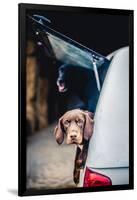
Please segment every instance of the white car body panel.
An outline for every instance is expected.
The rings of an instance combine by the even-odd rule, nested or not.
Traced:
[[[111,178],[113,185],[125,184],[129,184],[129,168],[128,170],[129,164],[129,49],[130,48],[126,47],[116,51],[109,56],[108,57],[114,56],[111,62],[106,76],[103,85],[99,99],[96,110],[94,120],[95,121],[93,134],[89,144],[88,156],[87,157],[86,166],[93,169],[98,172],[107,175]],[[83,175],[81,178],[81,184],[83,181]]]

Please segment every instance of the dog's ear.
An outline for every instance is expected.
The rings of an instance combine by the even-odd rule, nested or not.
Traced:
[[[54,132],[56,140],[58,144],[62,144],[62,143],[64,139],[64,133],[63,129],[62,120],[64,118],[60,118],[57,126],[55,127]]]
[[[85,111],[84,113],[85,119],[85,123],[84,134],[84,138],[85,140],[89,140],[92,135],[93,131],[94,124],[93,115],[94,117],[93,113],[89,112],[90,111]]]

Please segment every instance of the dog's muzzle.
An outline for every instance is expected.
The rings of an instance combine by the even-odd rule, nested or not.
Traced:
[[[67,90],[67,89],[64,82],[62,80],[58,80],[57,83],[58,88],[59,92],[66,92]]]

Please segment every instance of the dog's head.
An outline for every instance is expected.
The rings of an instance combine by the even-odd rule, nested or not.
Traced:
[[[54,134],[55,132],[56,142],[57,140],[58,144],[62,144],[62,143],[64,139],[64,135],[66,135],[66,143],[69,144],[82,144],[84,140],[89,140],[93,132],[93,125],[94,123],[93,118],[93,114],[87,111],[83,111],[79,109],[75,109],[67,112],[60,118],[58,124],[55,129]]]
[[[57,84],[59,92],[66,92],[68,90],[67,83],[67,70],[68,72],[67,66],[69,66],[65,64],[63,65],[60,67],[59,66],[58,73]]]

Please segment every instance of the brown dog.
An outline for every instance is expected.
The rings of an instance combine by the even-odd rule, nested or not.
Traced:
[[[66,136],[66,143],[69,144],[76,144],[77,146],[76,154],[75,158],[75,162],[73,178],[75,183],[78,184],[79,182],[80,169],[83,169],[84,167],[87,156],[87,152],[88,148],[89,140],[92,135],[93,131],[93,123],[94,125],[93,117],[93,113],[87,111],[83,111],[79,109],[75,109],[65,113],[59,120],[58,124],[55,129],[54,133],[55,133],[56,140],[58,144],[62,144],[65,134]]]

